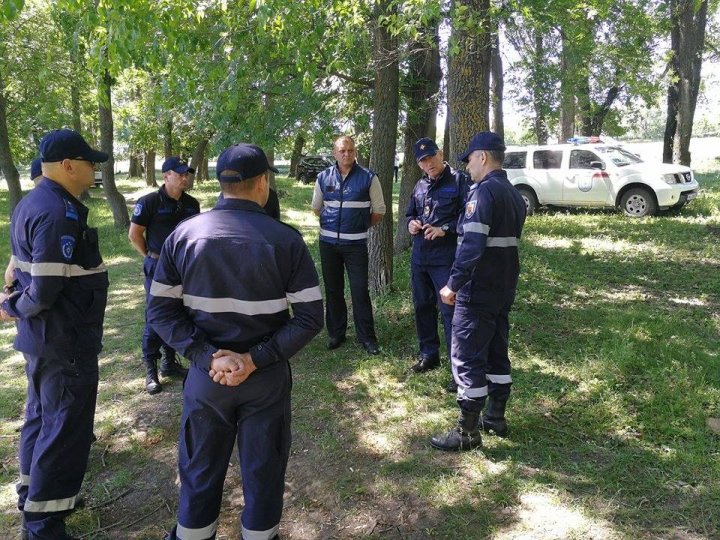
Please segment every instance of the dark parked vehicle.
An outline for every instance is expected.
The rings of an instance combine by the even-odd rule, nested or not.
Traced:
[[[320,172],[332,165],[332,163],[327,157],[316,155],[318,156],[306,156],[302,157],[297,167],[297,179],[304,184],[308,184],[312,183]]]

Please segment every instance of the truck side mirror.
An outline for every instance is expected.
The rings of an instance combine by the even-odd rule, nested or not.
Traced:
[[[592,169],[601,170],[605,170],[605,165],[603,162],[599,161],[591,161],[590,164],[590,168]]]

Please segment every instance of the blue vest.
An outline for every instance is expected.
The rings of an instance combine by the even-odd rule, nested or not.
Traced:
[[[321,172],[318,176],[317,181],[323,194],[323,205],[320,216],[320,240],[326,242],[334,244],[359,244],[367,241],[371,212],[370,187],[375,173],[355,163],[348,176],[343,180],[336,165]]]

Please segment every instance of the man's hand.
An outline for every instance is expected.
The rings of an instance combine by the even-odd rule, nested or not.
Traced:
[[[427,240],[435,240],[433,239],[444,237],[446,233],[442,228],[438,227],[434,227],[428,224],[423,226],[424,234],[424,238]]]
[[[249,353],[238,353],[233,351],[221,349],[214,353],[210,365],[209,375],[213,381],[222,385],[233,386],[238,386],[243,382],[257,369]]]
[[[423,226],[421,221],[417,219],[414,219],[408,222],[408,230],[412,236],[417,234],[422,230]]]
[[[14,321],[18,319],[12,316],[3,309],[0,306],[0,321]],[[8,294],[0,292],[0,304],[2,304],[9,296]]]
[[[440,290],[440,294],[442,302],[448,305],[455,305],[456,293],[447,287],[449,286],[445,286]]]

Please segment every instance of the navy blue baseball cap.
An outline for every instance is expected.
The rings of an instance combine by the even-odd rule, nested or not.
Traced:
[[[252,144],[239,143],[226,148],[219,157],[216,166],[216,173],[220,182],[238,182],[247,179],[253,178],[269,170],[278,173],[278,169],[270,165],[264,152],[260,147]],[[224,170],[236,171],[236,174],[228,175],[221,175]]]
[[[85,160],[94,163],[101,163],[107,161],[109,157],[107,153],[92,149],[85,140],[82,135],[75,131],[70,129],[59,129],[50,132],[43,137],[39,146],[41,157],[43,163],[54,162],[59,162],[65,159],[72,159]]]
[[[431,138],[424,137],[415,142],[413,146],[416,161],[420,161],[426,157],[435,155],[439,150],[437,144]]]
[[[187,161],[177,156],[173,156],[167,158],[163,163],[161,170],[164,173],[169,171],[173,171],[179,174],[183,174],[187,173],[194,174],[196,169],[189,167]]]
[[[42,171],[41,166],[42,161],[40,157],[36,157],[31,163],[30,172],[30,179],[34,179],[37,177],[42,175]]]
[[[506,147],[502,138],[494,132],[487,131],[477,133],[473,136],[466,151],[458,156],[458,159],[463,162],[467,163],[469,155],[476,150],[501,151],[505,151]]]

